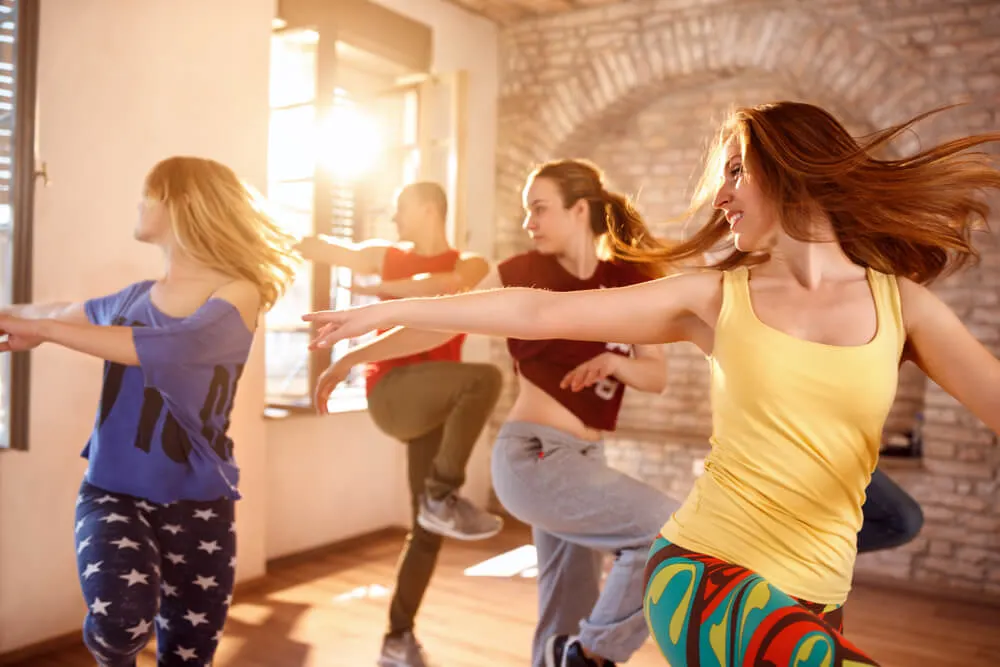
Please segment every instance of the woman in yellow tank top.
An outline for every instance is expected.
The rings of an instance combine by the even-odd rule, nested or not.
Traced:
[[[712,451],[691,495],[663,528],[647,562],[646,615],[651,632],[672,667],[759,665],[877,665],[842,636],[842,611],[849,590],[865,488],[877,461],[881,430],[894,397],[900,360],[910,359],[986,424],[1000,432],[1000,363],[925,284],[977,257],[970,234],[990,213],[979,192],[1000,187],[1000,173],[983,154],[967,150],[1000,139],[1000,133],[959,139],[901,160],[879,160],[874,153],[927,114],[858,142],[827,112],[809,104],[785,102],[738,110],[723,127],[691,211],[706,203],[714,209],[707,223],[687,241],[668,247],[640,249],[618,244],[622,257],[689,267],[727,242],[725,258],[702,269],[626,288],[559,293],[513,288],[429,299],[404,300],[346,311],[310,314],[305,318],[325,323],[315,344],[323,345],[391,325],[532,339],[568,338],[640,344],[691,341],[710,358],[713,414]]]

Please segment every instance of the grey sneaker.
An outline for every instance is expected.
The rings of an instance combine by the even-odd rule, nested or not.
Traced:
[[[381,654],[377,662],[378,667],[429,667],[426,657],[421,646],[411,632],[407,632],[397,637],[387,636],[384,640]]]
[[[417,522],[427,531],[444,536],[467,541],[487,539],[499,533],[503,525],[502,518],[477,507],[466,499],[453,493],[440,500],[431,499],[425,494],[421,498]]]

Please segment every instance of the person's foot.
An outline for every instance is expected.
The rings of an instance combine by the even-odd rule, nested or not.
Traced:
[[[489,538],[499,533],[503,525],[502,518],[477,507],[466,499],[453,493],[440,500],[433,499],[425,494],[421,496],[420,505],[417,520],[420,526],[431,533],[462,540],[480,540]]]
[[[396,636],[386,636],[383,643],[381,654],[377,662],[378,667],[429,667],[426,657],[421,646],[412,633],[408,631]]]
[[[615,663],[609,660],[598,661],[585,656],[582,646],[577,636],[559,635],[553,635],[547,641],[544,655],[545,667],[616,667]]]

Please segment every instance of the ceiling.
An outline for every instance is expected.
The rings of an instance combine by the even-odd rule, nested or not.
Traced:
[[[599,6],[615,4],[622,0],[451,0],[451,2],[502,24],[512,23],[522,19]]]

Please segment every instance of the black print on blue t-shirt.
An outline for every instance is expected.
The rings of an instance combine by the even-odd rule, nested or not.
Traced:
[[[233,442],[227,435],[237,382],[243,373],[244,364],[235,365],[233,376],[225,366],[215,366],[209,388],[199,415],[202,422],[202,434],[221,458],[228,460],[233,454]],[[151,449],[157,425],[163,419],[160,441],[164,452],[171,460],[180,463],[188,462],[192,446],[190,438],[167,407],[161,393],[154,388],[147,386],[144,390],[134,447],[148,453]],[[121,393],[126,366],[118,363],[107,362],[101,396],[99,426],[103,426]],[[119,317],[112,322],[112,326],[147,326],[143,323]],[[221,416],[224,420],[223,428],[219,430],[212,427],[210,419]]]

